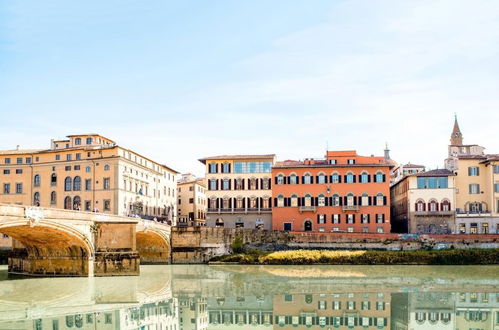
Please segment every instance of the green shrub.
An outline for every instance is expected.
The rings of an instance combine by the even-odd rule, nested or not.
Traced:
[[[245,252],[244,251],[244,246],[242,238],[240,236],[236,236],[234,239],[234,240],[231,245],[232,253],[236,253],[236,254]]]

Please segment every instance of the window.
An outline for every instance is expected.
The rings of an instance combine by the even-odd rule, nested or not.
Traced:
[[[33,205],[38,206],[40,206],[40,194],[39,192],[35,192],[33,196]]]
[[[208,167],[209,174],[210,173],[215,173],[219,172],[217,170],[218,167],[216,163],[210,163]]]
[[[85,168],[85,172],[90,173],[91,171],[91,167],[90,166],[86,166]]]
[[[39,187],[41,182],[41,179],[39,174],[36,174],[34,177],[34,185],[35,187]]]
[[[60,160],[60,155],[58,154],[55,155],[55,159],[56,161]]]
[[[350,165],[356,164],[355,163],[355,159],[348,159],[347,163]]]
[[[3,188],[3,193],[6,194],[10,194],[10,183],[4,183]]]
[[[76,191],[80,191],[81,189],[81,177],[77,176],[76,176],[73,181],[73,190]]]
[[[334,194],[332,198],[332,206],[340,206],[340,200],[341,200],[339,195],[335,194]]]
[[[284,207],[284,196],[280,195],[277,198],[277,207]]]
[[[370,222],[369,215],[370,214],[362,214],[361,217],[361,223],[366,224],[368,224]]]
[[[281,185],[284,184],[284,175],[280,174],[276,177],[276,184],[277,184]]]
[[[340,182],[340,176],[336,173],[334,173],[331,177],[331,183],[335,184]]]
[[[69,161],[73,160],[72,159],[72,155],[71,154],[67,154],[66,156],[66,160]]]
[[[292,195],[291,198],[291,207],[297,207],[298,205],[298,199],[297,195]]]
[[[495,174],[499,174],[499,165],[494,165],[493,168],[495,170],[493,170]]]
[[[468,175],[471,176],[479,176],[479,167],[468,167]]]
[[[303,183],[306,184],[311,184],[312,182],[312,178],[310,174],[305,174],[303,177]]]
[[[469,194],[479,194],[480,192],[480,185],[478,184],[470,184],[469,187]]]
[[[460,223],[459,226],[459,233],[461,234],[465,234],[466,232],[466,225],[464,223]]]
[[[75,138],[75,145],[81,145],[81,138]]]
[[[230,173],[230,164],[228,163],[223,163],[222,166],[222,173]]]
[[[84,202],[84,207],[85,211],[91,211],[91,201],[88,200]]]
[[[71,191],[72,189],[72,178],[70,177],[66,177],[64,183],[64,190],[67,191]]]
[[[31,157],[27,157],[25,161],[26,161],[26,164],[31,164],[32,162],[32,158]]]
[[[495,183],[494,186],[494,191],[495,193],[499,193],[499,183]]]
[[[234,165],[234,172],[237,173],[271,173],[272,162],[235,162]]]
[[[347,173],[345,180],[346,183],[354,183],[355,181],[355,175],[354,177],[353,173],[349,172],[350,173]]]
[[[86,140],[86,144],[88,145],[92,144],[92,137],[87,137]]]
[[[383,227],[377,227],[377,233],[384,233],[384,231]]]
[[[71,166],[65,166],[65,171],[71,171]]]
[[[57,184],[57,176],[54,172],[51,176],[51,186],[56,186]]]
[[[16,174],[22,174],[23,172],[23,170],[21,169],[16,169]]]
[[[11,164],[11,159],[9,158],[5,158],[5,164]]]
[[[10,170],[9,169],[5,169],[3,172],[4,175],[6,175],[10,174]]]
[[[425,210],[425,204],[423,200],[418,200],[416,203],[416,211],[419,212],[424,212]]]
[[[338,214],[333,214],[332,217],[332,223],[335,224],[339,224],[341,221],[340,216],[342,215]]]
[[[384,223],[385,218],[385,214],[376,214],[376,223]]]
[[[326,178],[325,174],[321,173],[320,173],[317,178],[317,183],[320,184],[325,184],[326,182]]]
[[[110,211],[111,209],[111,201],[109,200],[104,200],[104,210],[106,211]]]
[[[222,191],[223,190],[230,190],[230,180],[228,179],[223,179]]]
[[[341,308],[341,302],[339,301],[333,301],[333,310],[340,310]]]
[[[325,224],[326,222],[326,218],[325,214],[318,214],[317,217],[317,223],[320,224]]]
[[[216,179],[213,179],[209,180],[209,190],[217,190],[217,181]]]
[[[363,183],[368,183],[369,181],[369,174],[365,172],[363,172],[360,176],[360,182]]]
[[[354,224],[355,222],[355,214],[347,214],[347,218],[346,220],[347,224]]]
[[[257,180],[256,178],[253,178],[249,179],[249,189],[252,190],[256,190],[257,188]]]
[[[325,196],[321,194],[321,195],[318,196],[318,204],[317,206],[321,207],[326,206],[326,200]]]
[[[85,189],[86,191],[90,191],[92,188],[92,183],[91,179],[85,179]]]
[[[379,193],[376,196],[376,205],[379,206],[384,206],[385,204],[385,196],[383,194]]]
[[[81,160],[81,153],[76,153],[76,160]]]
[[[23,190],[23,186],[22,183],[16,183],[16,194],[22,194]]]
[[[270,189],[269,184],[270,182],[268,178],[263,178],[262,181],[262,190],[266,190]]]
[[[381,173],[383,172],[378,172],[377,174],[376,172],[375,178],[375,182],[379,183],[381,182],[385,182],[385,174]]]
[[[55,205],[56,203],[57,198],[56,197],[56,192],[54,191],[52,191],[50,197],[50,203],[51,205]]]
[[[298,182],[297,183],[297,178],[296,174],[291,174],[289,177],[289,184],[297,184]]]
[[[109,190],[110,188],[110,178],[104,178],[103,181],[103,189],[105,190]]]
[[[366,194],[362,194],[360,202],[361,207],[362,206],[369,206],[369,196]]]
[[[20,157],[19,156],[16,160],[17,165],[18,164],[22,164],[22,160],[24,160]]]

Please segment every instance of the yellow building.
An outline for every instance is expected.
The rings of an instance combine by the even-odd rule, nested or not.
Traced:
[[[131,150],[118,146],[114,141],[96,134],[84,134],[82,135],[70,135],[64,140],[53,140],[49,149],[27,150],[10,150],[0,151],[0,203],[7,203],[100,212],[119,215],[149,217],[172,223],[176,223],[176,202],[177,172],[166,166],[151,160]]]
[[[275,162],[275,154],[267,155],[252,155],[218,156],[204,158],[199,160],[206,166],[206,179],[208,206],[206,225],[211,227],[242,228],[248,228],[253,229],[258,228],[270,230],[272,226],[272,205],[271,201],[272,195],[271,189],[272,167]]]
[[[181,178],[178,182],[178,203],[177,207],[178,213],[178,226],[205,226],[207,205],[205,180],[201,178],[197,178],[189,173],[187,174],[183,174]]]
[[[458,233],[469,233],[476,234],[499,233],[499,155],[495,154],[484,154],[484,148],[477,145],[464,145],[462,135],[456,119],[454,126],[449,147],[449,154],[446,160],[446,167],[451,170],[456,174],[455,182],[456,188],[456,227]]]

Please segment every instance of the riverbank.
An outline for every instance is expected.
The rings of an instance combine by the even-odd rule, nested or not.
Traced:
[[[211,259],[209,263],[228,263],[249,264],[272,265],[305,265],[318,264],[341,265],[495,265],[499,264],[499,249],[451,249],[447,250],[429,250],[407,251],[342,251],[320,250],[291,250],[267,253],[256,251],[252,251],[245,253],[227,255]]]

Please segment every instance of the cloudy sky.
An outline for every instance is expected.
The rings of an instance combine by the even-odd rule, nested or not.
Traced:
[[[381,155],[387,141],[393,158],[400,162],[421,163],[431,168],[443,165],[454,117],[457,113],[466,142],[484,145],[489,153],[499,153],[499,0],[435,0],[399,1],[334,0],[170,1],[89,0],[79,1],[55,0],[7,1],[0,1],[0,149],[49,147],[50,139],[78,133],[100,133],[137,152],[184,172],[204,173],[197,158],[220,154],[276,153],[279,159],[298,159],[323,156],[327,145],[332,150],[357,149],[359,153]]]

